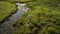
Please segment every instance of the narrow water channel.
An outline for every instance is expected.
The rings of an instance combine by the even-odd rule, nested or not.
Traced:
[[[22,17],[24,14],[25,13],[29,10],[28,6],[27,8],[25,3],[21,4],[22,3],[16,3],[18,11],[17,9],[17,12],[10,16],[12,17],[8,18],[8,20],[5,20],[3,23],[3,25],[6,27],[3,29],[1,29],[3,34],[3,31],[8,29],[11,28],[12,24],[13,23],[17,21],[18,21],[18,19],[22,18]]]

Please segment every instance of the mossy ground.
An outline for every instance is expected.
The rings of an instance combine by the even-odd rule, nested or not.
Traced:
[[[60,10],[59,6],[54,5],[54,3],[49,5],[50,4],[46,5],[45,3],[41,3],[40,5],[40,1],[36,2],[37,1],[31,2],[27,3],[28,7],[32,9],[23,15],[25,16],[21,17],[23,18],[14,23],[13,24],[14,27],[18,27],[18,29],[14,32],[12,33],[14,34],[18,34],[16,33],[21,34],[60,34],[60,28],[59,30],[60,26],[59,28],[60,24]],[[32,17],[33,18],[29,19],[28,15],[31,15],[32,13]],[[58,0],[56,0],[56,1],[57,1]],[[49,2],[48,1],[48,3],[49,3]],[[44,4],[45,4],[45,5],[44,6]],[[57,5],[58,5],[58,4],[57,3]],[[53,6],[52,7],[52,5],[53,5]],[[54,6],[55,6],[55,7],[54,8]],[[58,8],[57,9],[57,7],[58,7]]]
[[[16,8],[15,4],[9,2],[1,1],[0,2],[0,21],[1,21],[12,13],[15,12]]]
[[[16,11],[16,6],[14,2],[27,2],[31,0],[0,0],[0,22],[10,15],[12,13]],[[12,2],[13,2],[13,3],[12,4]]]
[[[52,0],[54,1],[48,0],[48,3],[47,0],[42,0],[44,1],[40,0],[35,0],[32,2],[27,3],[27,6],[32,9],[28,11],[28,12],[23,15],[23,17],[16,22],[14,23],[13,24],[14,27],[19,27],[16,29],[17,30],[12,33],[13,34],[60,34],[60,10],[59,6],[60,8],[59,3],[60,1],[58,0],[54,0],[56,1]],[[10,2],[17,2],[15,1],[20,2],[26,2],[31,0],[2,0],[4,1],[0,1],[0,21],[1,21],[10,14],[12,14],[10,13],[15,11],[15,4],[14,4]],[[32,13],[32,17],[33,18],[29,19],[28,15],[31,15]],[[6,3],[6,1],[7,1],[7,2]],[[59,1],[59,2],[58,3],[58,1]]]

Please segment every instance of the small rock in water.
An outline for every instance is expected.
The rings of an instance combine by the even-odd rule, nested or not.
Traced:
[[[19,5],[21,3],[16,3],[16,5]]]
[[[20,4],[20,6],[25,6],[27,4]]]

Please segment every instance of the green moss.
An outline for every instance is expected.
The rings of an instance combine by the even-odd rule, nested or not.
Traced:
[[[15,4],[13,4],[9,2],[0,1],[0,21],[1,21],[12,13],[15,12],[16,8]]]
[[[22,21],[21,18],[18,22],[17,20],[17,24],[21,23],[25,23],[23,25],[19,25],[20,27],[14,32],[13,33],[13,34],[18,33],[18,34],[22,33],[27,34],[59,34],[60,33],[60,29],[57,28],[60,28],[60,27],[59,27],[55,24],[60,22],[60,10],[58,9],[53,8],[43,5],[37,5],[36,3],[36,6],[34,2],[33,4],[29,4],[28,6],[33,8],[32,9],[23,15],[25,16],[22,17]],[[30,20],[28,16],[29,15],[32,14],[32,16],[31,21],[28,20]],[[49,28],[50,28],[50,29],[49,30]],[[17,31],[17,32],[16,33],[16,31]],[[22,31],[22,32],[21,33],[21,31]],[[59,31],[59,32],[58,33],[58,31]]]

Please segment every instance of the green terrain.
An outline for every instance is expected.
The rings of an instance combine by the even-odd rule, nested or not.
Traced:
[[[40,0],[5,0],[7,1],[3,0],[4,1],[1,0],[0,3],[0,21],[4,20],[3,19],[11,14],[11,12],[15,12],[16,8],[16,7],[15,3],[11,3],[14,2],[25,2],[23,3],[27,2],[29,3],[25,3],[27,4],[27,8],[28,7],[32,10],[30,10],[23,15],[23,17],[16,22],[15,21],[12,25],[13,27],[17,27],[17,29],[13,31],[13,33],[11,34],[60,34],[60,0],[42,0],[44,1]],[[31,18],[28,16],[31,15]],[[31,2],[29,2],[29,1],[30,1]],[[11,8],[12,8],[12,9],[11,10]]]
[[[16,8],[15,4],[13,4],[9,2],[0,1],[0,22],[12,13],[15,12],[16,9],[15,6]]]

